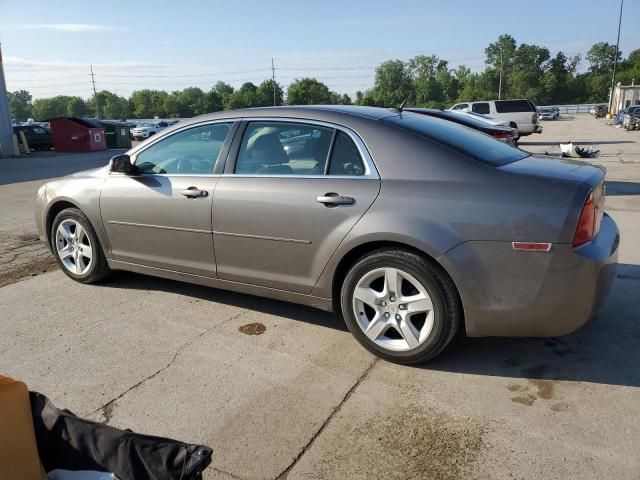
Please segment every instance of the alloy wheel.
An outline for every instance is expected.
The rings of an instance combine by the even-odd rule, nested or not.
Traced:
[[[433,303],[425,287],[415,277],[398,268],[386,267],[375,269],[365,274],[356,284],[352,297],[353,312],[360,328],[371,341],[383,348],[396,351],[405,351],[412,350],[424,343],[433,329],[434,317]]]
[[[71,219],[65,219],[57,227],[55,237],[56,253],[66,269],[73,274],[78,275],[83,275],[87,273],[91,267],[93,259],[93,250],[90,239],[85,230],[78,221]]]

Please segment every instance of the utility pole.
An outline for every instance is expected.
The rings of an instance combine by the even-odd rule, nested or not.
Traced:
[[[0,47],[0,156],[10,156],[14,154],[13,133],[13,127],[11,122],[11,118],[7,91],[3,68],[1,46]]]
[[[502,78],[503,76],[503,48],[501,44],[500,47],[500,66],[499,85],[498,100],[501,100]]]
[[[90,72],[91,80],[93,88],[94,98],[96,109],[96,118],[100,118],[99,107],[98,102],[98,98],[96,94],[95,77],[92,67],[92,65],[90,65]]]
[[[273,97],[273,105],[277,107],[276,96],[276,91],[275,72],[274,61],[273,56],[271,60],[272,66],[272,77]]]
[[[615,79],[619,48],[619,42],[620,36],[622,15],[623,5],[623,0],[621,0],[620,4],[619,19],[617,35],[617,39],[615,51],[615,55],[612,76],[610,93],[609,106],[609,111],[613,116],[618,112],[612,112],[613,106],[613,94],[615,86]]]

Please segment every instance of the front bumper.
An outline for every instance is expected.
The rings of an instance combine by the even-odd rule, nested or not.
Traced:
[[[451,275],[460,293],[464,309],[467,334],[471,336],[522,336],[543,337],[564,335],[578,329],[596,315],[603,307],[616,275],[619,238],[619,232],[612,218],[604,214],[598,235],[590,242],[578,248],[565,244],[555,244],[549,253],[514,251],[510,242],[466,242],[454,248],[439,260]]]

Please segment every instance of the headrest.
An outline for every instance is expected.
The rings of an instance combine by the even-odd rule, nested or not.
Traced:
[[[285,151],[276,134],[267,134],[256,139],[251,148],[250,152],[252,160],[263,165],[281,165],[289,162],[289,159]]]

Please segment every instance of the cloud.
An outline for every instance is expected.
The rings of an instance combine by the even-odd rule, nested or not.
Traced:
[[[26,24],[18,25],[17,28],[25,30],[35,30],[54,31],[70,33],[104,32],[113,31],[126,31],[125,28],[108,25],[90,24],[68,23],[57,23],[55,24]]]

